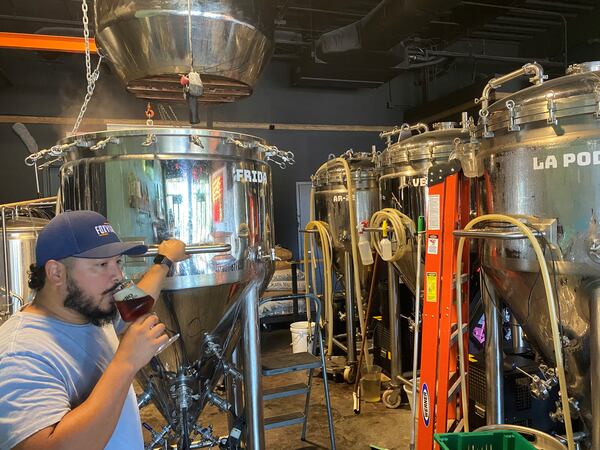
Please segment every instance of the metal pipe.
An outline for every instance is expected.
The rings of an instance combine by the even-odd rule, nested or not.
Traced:
[[[485,325],[485,333],[486,337],[485,344],[486,378],[486,421],[487,425],[500,424],[504,423],[504,394],[503,375],[502,371],[503,367],[503,358],[501,329],[502,325],[499,313],[496,309],[497,299],[493,299],[490,284],[487,280],[486,276],[481,274],[481,286],[482,300],[484,305]]]
[[[479,122],[483,127],[483,137],[488,138],[493,137],[494,133],[489,131],[488,127],[489,115],[489,104],[491,93],[507,82],[525,75],[531,75],[529,81],[537,85],[543,84],[544,79],[548,77],[544,74],[542,66],[537,63],[527,63],[520,68],[507,74],[490,79],[483,90],[481,98],[474,100],[482,105],[479,111]]]
[[[334,345],[335,345],[339,348],[345,353],[349,352],[348,351],[348,347],[336,339],[334,337],[333,341]],[[343,335],[346,336],[346,334]]]
[[[465,58],[488,61],[493,61],[511,63],[524,64],[530,62],[531,58],[507,56],[482,54],[441,50],[427,50],[426,53],[428,56],[437,57],[460,58]],[[564,63],[559,63],[554,61],[544,60],[537,61],[538,63],[550,67],[562,67]]]
[[[257,283],[249,290],[244,301],[243,329],[244,387],[245,412],[246,420],[246,448],[250,450],[263,450],[265,447],[262,390],[261,356],[258,307],[259,301],[259,286]]]
[[[392,264],[388,262],[387,266],[388,276],[388,307],[390,339],[390,351],[391,355],[390,370],[391,386],[398,387],[397,375],[402,375],[401,352],[400,316],[399,299],[399,291],[398,287],[399,281],[398,275]]]
[[[3,247],[3,261],[4,277],[5,299],[6,309],[1,313],[11,315],[14,313],[14,305],[11,299],[10,272],[8,248],[8,242],[6,224],[6,207],[2,207],[1,210],[2,239]]]
[[[353,277],[351,257],[349,251],[344,251],[344,263],[345,295],[346,317],[347,352],[346,361],[348,365],[356,364],[356,351],[354,323],[354,290],[352,281]]]
[[[185,253],[189,255],[212,253],[222,253],[231,251],[231,245],[222,243],[201,243],[199,244],[186,245]],[[139,256],[146,257],[152,257],[158,255],[158,246],[154,245],[148,247],[147,252]]]
[[[403,124],[399,127],[395,127],[391,130],[380,133],[379,138],[386,138],[394,136],[399,134],[403,131],[417,131],[421,134],[429,131],[429,128],[427,124],[419,122],[413,125],[410,125],[406,123]]]
[[[227,398],[231,405],[231,409],[228,415],[228,429],[230,433],[234,425],[235,418],[240,417],[243,411],[243,395],[241,386],[239,380],[231,374],[227,374],[226,379]],[[240,368],[240,362],[241,344],[239,341],[232,353],[231,358],[231,364],[237,368]]]
[[[53,197],[48,197],[17,202],[2,204],[0,207],[5,208],[9,208],[34,204],[46,203],[53,204],[57,201],[57,196],[51,196]]]
[[[497,89],[507,82],[525,75],[532,75],[531,81],[537,85],[542,84],[545,78],[543,67],[537,63],[527,63],[520,68],[507,74],[490,79],[484,88],[484,90],[480,99],[481,105],[481,111],[487,111],[490,97],[492,91]]]
[[[600,449],[600,284],[596,283],[593,287],[592,292],[592,298],[590,304],[590,368],[591,390],[592,422],[592,427],[591,431],[592,437],[592,448],[596,449]]]
[[[418,400],[418,390],[417,373],[419,349],[420,325],[421,278],[421,262],[422,240],[424,231],[419,230],[417,234],[417,257],[416,272],[415,295],[415,328],[414,337],[413,358],[412,381],[412,388],[413,404],[411,410],[412,419],[411,424],[410,450],[414,450],[416,442],[416,419]],[[421,219],[418,224],[422,223]]]

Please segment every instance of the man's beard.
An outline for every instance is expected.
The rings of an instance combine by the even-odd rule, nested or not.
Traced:
[[[64,302],[64,306],[73,310],[79,313],[87,319],[94,325],[101,327],[110,323],[117,317],[117,309],[113,302],[108,310],[102,310],[99,306],[95,306],[93,298],[84,294],[82,290],[73,279],[67,275],[67,295]],[[103,295],[108,293],[113,289],[111,288],[104,292]]]

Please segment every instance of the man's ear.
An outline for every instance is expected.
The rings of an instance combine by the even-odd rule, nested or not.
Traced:
[[[58,261],[54,260],[50,260],[45,264],[46,279],[53,285],[58,286],[62,285],[66,283],[66,273],[67,269],[65,265]]]

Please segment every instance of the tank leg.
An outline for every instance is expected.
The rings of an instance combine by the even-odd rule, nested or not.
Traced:
[[[399,278],[397,273],[392,264],[388,262],[388,297],[389,319],[390,342],[391,362],[390,374],[392,387],[397,388],[401,386],[397,375],[402,375],[401,352],[400,318],[399,297]]]
[[[486,339],[485,344],[486,378],[486,421],[488,425],[501,424],[504,422],[504,408],[503,403],[504,399],[503,368],[503,362],[502,337],[501,333],[502,325],[502,319],[495,305],[499,305],[499,301],[494,292],[490,282],[485,275],[481,275],[481,284],[482,300],[484,304],[485,324],[485,331]]]
[[[227,398],[232,407],[232,411],[228,415],[228,429],[230,430],[233,428],[235,419],[242,414],[243,406],[242,388],[239,381],[235,379],[232,375],[227,375],[226,380]],[[239,369],[240,368],[241,342],[239,342],[232,354],[231,359],[233,366]]]
[[[590,303],[590,369],[591,389],[592,421],[592,449],[600,448],[600,327],[600,283],[596,283],[592,290],[592,300]]]
[[[357,363],[356,362],[355,324],[354,305],[354,292],[352,262],[351,257],[349,252],[344,252],[344,276],[346,295],[345,301],[346,311],[346,328],[347,350],[346,363],[350,368]]]
[[[261,450],[265,449],[264,430],[263,401],[262,394],[261,355],[258,310],[259,297],[258,286],[254,286],[248,293],[244,300],[243,329],[243,351],[244,364],[243,368],[246,427],[246,448],[250,450]]]

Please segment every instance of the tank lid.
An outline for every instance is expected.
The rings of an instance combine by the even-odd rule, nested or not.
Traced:
[[[575,74],[590,72],[600,71],[600,61],[590,61],[588,62],[578,63],[568,66],[565,73],[568,75]]]
[[[196,156],[209,155],[216,157],[231,157],[243,159],[267,160],[272,147],[268,146],[262,138],[235,132],[195,128],[183,128],[151,127],[153,128],[123,129],[85,133],[67,137],[59,141],[59,145],[68,144],[74,146],[65,153],[70,160],[84,159],[99,156],[105,156],[161,154],[188,154]]]
[[[409,162],[415,162],[428,159],[432,159],[447,158],[454,149],[454,145],[455,138],[465,142],[469,137],[468,133],[461,128],[444,127],[435,130],[412,136],[412,137],[399,142],[389,150],[397,155],[406,155]],[[450,124],[449,121],[444,124]],[[389,159],[393,159],[391,155]]]
[[[481,110],[479,114],[478,132],[485,137],[492,137],[495,133],[503,134],[520,131],[522,125],[536,122],[542,126],[557,126],[562,118],[583,115],[595,115],[600,118],[600,62],[588,62],[569,66],[568,74],[524,89],[495,102],[485,111]]]
[[[17,218],[6,220],[6,228],[8,233],[36,232],[41,230],[49,221],[45,219],[34,217],[28,217],[18,216]]]
[[[379,170],[376,166],[378,156],[373,153],[361,152],[356,152],[349,150],[339,157],[346,160],[350,169],[352,180],[357,181],[377,178]],[[338,165],[334,165],[318,172],[312,177],[313,185],[322,186],[330,184],[338,184],[345,183],[346,178],[346,174],[344,169]],[[334,159],[336,155],[330,154],[329,160]]]

